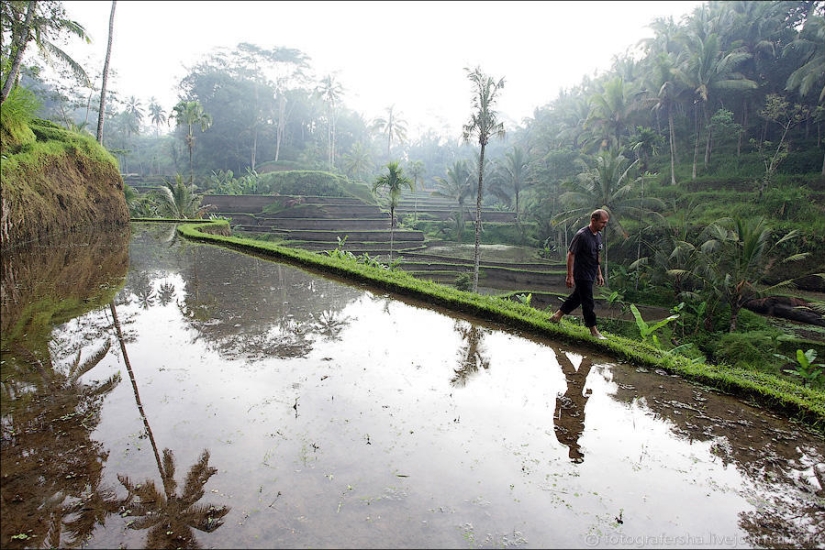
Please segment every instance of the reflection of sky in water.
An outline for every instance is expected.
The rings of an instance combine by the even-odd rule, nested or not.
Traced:
[[[316,277],[297,269],[213,247],[185,243],[168,248],[178,266],[152,269],[144,257],[138,268],[148,273],[156,299],[148,306],[129,285],[118,299],[118,312],[144,409],[159,448],[172,448],[179,464],[179,479],[205,448],[218,472],[209,482],[203,502],[232,506],[225,525],[210,535],[197,534],[204,547],[414,546],[639,547],[639,537],[693,537],[690,546],[727,547],[748,545],[738,515],[769,505],[770,493],[782,494],[788,486],[749,477],[711,452],[714,445],[747,446],[747,442],[725,442],[726,436],[690,439],[676,434],[668,411],[654,411],[646,401],[685,384],[652,372],[641,375],[602,356],[594,356],[584,389],[587,393],[584,430],[579,439],[584,462],[574,464],[553,429],[556,400],[568,387],[556,355],[564,352],[575,367],[589,351],[530,339]],[[100,380],[120,370],[125,380],[107,398],[94,437],[109,450],[105,483],[118,488],[117,474],[127,473],[134,481],[159,476],[117,345],[89,377]],[[105,326],[108,308],[67,323],[54,333],[80,342],[89,325]],[[744,404],[730,399],[723,406],[756,430],[767,424]],[[117,521],[110,520],[89,547],[120,543]],[[473,327],[480,361],[457,377]],[[634,377],[640,399],[616,399],[629,377]],[[810,441],[816,460],[822,461],[822,442]],[[161,283],[174,298],[160,303]],[[791,444],[779,453],[800,459]],[[679,546],[661,539],[645,546]],[[141,538],[131,532],[129,543],[139,547]],[[798,468],[810,478],[810,464]],[[703,399],[723,400],[702,392]]]

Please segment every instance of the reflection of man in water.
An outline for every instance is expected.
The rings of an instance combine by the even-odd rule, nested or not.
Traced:
[[[578,441],[584,431],[585,413],[585,406],[592,390],[584,391],[585,382],[592,365],[592,360],[584,356],[577,370],[565,352],[558,352],[557,358],[567,381],[567,390],[564,395],[557,395],[554,417],[555,424],[554,428],[558,441],[569,448],[569,456],[573,463],[583,463],[584,456],[580,449]]]

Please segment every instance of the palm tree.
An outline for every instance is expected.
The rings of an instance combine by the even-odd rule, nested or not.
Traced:
[[[520,198],[521,192],[532,184],[531,178],[531,161],[521,146],[515,146],[507,152],[503,163],[499,165],[497,181],[491,186],[491,192],[509,203],[511,194],[517,222],[518,224],[520,212]]]
[[[345,172],[348,176],[357,178],[372,171],[373,163],[371,155],[368,148],[361,141],[357,141],[353,146],[350,152],[344,156],[344,168]]]
[[[140,100],[134,96],[130,96],[126,105],[125,111],[132,120],[130,127],[136,130],[136,133],[139,133],[144,116],[144,110]]]
[[[616,148],[624,145],[623,139],[627,137],[628,128],[632,126],[631,118],[641,105],[638,99],[639,93],[621,77],[615,77],[604,84],[603,92],[592,95],[592,107],[586,123],[586,127],[593,127],[597,132],[596,136],[602,149],[610,147]]]
[[[697,266],[696,273],[704,283],[706,292],[727,303],[730,309],[729,332],[735,332],[737,328],[738,313],[748,300],[774,290],[793,286],[793,280],[786,280],[772,285],[765,289],[760,289],[759,285],[765,278],[773,265],[777,262],[797,261],[806,258],[810,253],[793,254],[782,259],[778,257],[783,244],[799,235],[796,229],[771,244],[771,232],[764,218],[745,220],[737,217],[721,219],[705,228],[703,235],[707,240],[700,246],[700,260]]]
[[[497,81],[491,77],[484,75],[479,67],[472,70],[465,68],[468,76],[475,88],[472,104],[475,111],[471,116],[470,121],[463,126],[463,138],[465,142],[469,143],[472,137],[476,135],[480,148],[478,167],[478,179],[476,209],[474,266],[472,291],[477,293],[480,259],[480,248],[481,218],[483,191],[483,175],[486,146],[493,135],[503,139],[505,132],[503,123],[499,122],[497,114],[493,109],[498,93],[504,86],[505,82],[504,77]]]
[[[75,76],[88,88],[90,80],[82,67],[56,44],[56,39],[66,34],[76,35],[87,43],[92,43],[83,26],[66,18],[65,9],[62,2],[41,2],[31,0],[27,2],[1,2],[0,7],[0,24],[3,36],[10,36],[10,46],[8,52],[11,65],[0,93],[0,104],[5,102],[11,90],[17,83],[21,65],[28,43],[34,41],[41,56],[48,62],[55,58],[68,67]]]
[[[110,13],[108,39],[102,79],[96,138],[99,143],[103,144],[103,131],[105,116],[106,97],[110,62],[114,30],[114,22],[116,6],[116,0],[113,0]]]
[[[559,147],[566,146],[573,150],[579,150],[581,146],[580,141],[585,131],[585,126],[592,108],[592,97],[562,91],[554,103],[554,111],[558,111],[559,120],[554,126],[558,128],[557,134],[551,137],[553,141],[558,140]]]
[[[419,185],[419,179],[422,179],[426,171],[424,162],[420,160],[416,160],[409,163],[409,171],[410,175],[413,179],[415,192],[414,201],[414,218],[417,222],[417,193],[420,188]]]
[[[819,104],[825,102],[825,63],[825,20],[821,17],[810,16],[807,20],[799,37],[787,46],[783,54],[793,51],[798,51],[804,55],[805,63],[792,72],[786,84],[786,90],[798,90],[801,97],[805,97],[811,90],[815,91],[822,84],[819,96]],[[821,174],[825,177],[825,157],[824,155]]]
[[[374,183],[372,189],[374,193],[380,188],[386,188],[388,192],[391,218],[391,233],[390,262],[392,262],[393,252],[394,228],[395,224],[394,213],[403,189],[405,186],[414,192],[413,180],[405,176],[399,162],[395,161],[391,161],[386,166],[389,172],[378,177]]]
[[[316,87],[316,93],[324,102],[328,104],[328,165],[330,170],[334,169],[335,149],[336,105],[344,91],[342,85],[335,80],[335,76],[331,75],[327,75],[322,80],[321,84]]]
[[[190,185],[194,179],[193,160],[193,151],[195,140],[193,129],[195,125],[200,125],[202,132],[207,130],[212,124],[212,116],[204,112],[203,108],[199,101],[184,101],[179,102],[173,109],[172,117],[175,119],[178,126],[186,125],[187,129],[187,133],[185,139],[189,152],[190,176]]]
[[[696,135],[692,173],[692,180],[697,177],[697,162],[702,123],[707,127],[709,118],[706,108],[713,94],[720,90],[749,90],[758,88],[757,83],[745,77],[735,69],[740,63],[750,58],[751,54],[745,52],[735,51],[726,54],[721,51],[718,34],[712,33],[705,35],[695,32],[686,34],[686,51],[681,63],[673,71],[678,80],[693,91],[695,100],[695,125]],[[709,161],[710,155],[711,134],[708,130],[706,138],[705,167]]]
[[[188,186],[185,184],[181,175],[177,174],[175,177],[175,184],[170,181],[165,181],[165,186],[158,189],[158,194],[160,202],[159,207],[159,212],[164,216],[177,219],[201,219],[205,213],[213,207],[201,204],[202,196],[195,194],[194,189],[194,185]]]
[[[671,185],[676,185],[675,168],[677,162],[676,137],[674,119],[674,115],[680,96],[685,93],[685,89],[673,75],[673,70],[675,66],[675,53],[663,51],[656,54],[652,59],[652,67],[650,68],[648,85],[651,90],[655,90],[656,95],[645,100],[645,104],[650,106],[656,115],[657,129],[659,125],[659,117],[660,113],[666,118],[668,127],[668,141],[670,157],[670,175]]]
[[[630,235],[621,222],[626,215],[638,219],[652,212],[652,207],[660,207],[664,205],[660,199],[636,195],[636,189],[644,180],[644,176],[632,177],[632,170],[639,163],[638,159],[631,162],[618,149],[609,149],[591,157],[591,165],[584,161],[579,162],[583,169],[575,180],[567,184],[568,190],[561,195],[560,199],[569,209],[556,216],[553,221],[554,225],[571,223],[588,219],[593,210],[600,209],[607,211],[610,217],[608,226],[603,230],[605,243],[608,242],[607,227],[613,227],[620,231],[625,239]],[[605,244],[604,263],[604,276],[606,284],[609,279],[608,248]]]
[[[157,101],[155,97],[150,98],[150,103],[148,107],[151,122],[156,126],[156,139],[159,135],[159,129],[161,125],[167,122],[167,116],[165,111]]]
[[[372,126],[374,130],[387,134],[387,159],[391,158],[391,145],[394,138],[400,143],[403,143],[406,138],[406,121],[394,112],[394,104],[386,108],[387,114],[386,118],[379,117],[374,120]]]
[[[460,243],[464,225],[464,203],[466,198],[472,194],[474,188],[469,167],[466,160],[456,160],[453,165],[446,170],[445,177],[437,176],[433,178],[438,188],[432,194],[433,196],[451,199],[455,200],[458,205],[458,216],[457,239]]]
[[[647,172],[650,158],[659,155],[659,149],[663,142],[663,137],[651,127],[637,126],[635,132],[631,138],[630,144],[630,148],[641,162],[641,172]]]

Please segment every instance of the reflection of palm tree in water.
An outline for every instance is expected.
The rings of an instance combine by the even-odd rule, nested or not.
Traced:
[[[138,408],[154,453],[163,484],[163,493],[158,491],[152,479],[136,485],[126,476],[118,474],[118,479],[129,493],[127,508],[130,514],[140,518],[128,524],[129,528],[137,530],[150,528],[147,539],[147,548],[201,548],[191,528],[211,533],[223,524],[223,518],[229,511],[229,507],[196,504],[204,495],[203,487],[218,470],[209,466],[209,452],[205,449],[199,459],[190,469],[181,495],[176,494],[175,465],[172,450],[164,449],[162,461],[142,404],[137,385],[126,350],[125,342],[113,300],[110,306],[117,335]]]
[[[592,360],[588,357],[583,357],[577,370],[565,352],[555,354],[567,381],[567,391],[562,395],[557,396],[554,417],[556,436],[559,442],[569,447],[569,457],[575,463],[583,463],[584,457],[579,444],[579,439],[584,431],[585,413],[585,406],[591,392],[589,389],[585,392],[584,388],[587,377],[592,365]]]
[[[103,524],[108,515],[117,512],[121,504],[102,483],[102,472],[109,453],[89,437],[98,424],[103,400],[121,381],[120,375],[116,374],[101,382],[82,382],[82,378],[100,363],[110,349],[111,342],[107,340],[98,350],[83,361],[79,350],[64,372],[56,367],[51,353],[40,354],[17,342],[11,342],[13,357],[7,364],[2,387],[3,410],[1,455],[3,464],[3,511],[0,529],[4,548],[31,547],[33,540],[51,548],[80,546],[90,538],[97,524]]]
[[[461,336],[464,342],[458,351],[459,363],[458,368],[455,369],[455,375],[450,381],[451,385],[458,387],[465,386],[470,376],[481,368],[488,369],[490,364],[490,359],[484,356],[485,351],[483,343],[485,332],[483,328],[471,324],[464,321],[457,320],[454,328]]]

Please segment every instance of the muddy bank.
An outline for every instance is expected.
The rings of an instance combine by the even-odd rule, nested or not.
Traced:
[[[0,242],[4,250],[88,229],[128,229],[129,213],[124,194],[124,185],[115,159],[92,138],[63,130],[44,121],[41,125],[32,125],[36,141],[25,145],[3,142],[2,189],[0,227]]]

